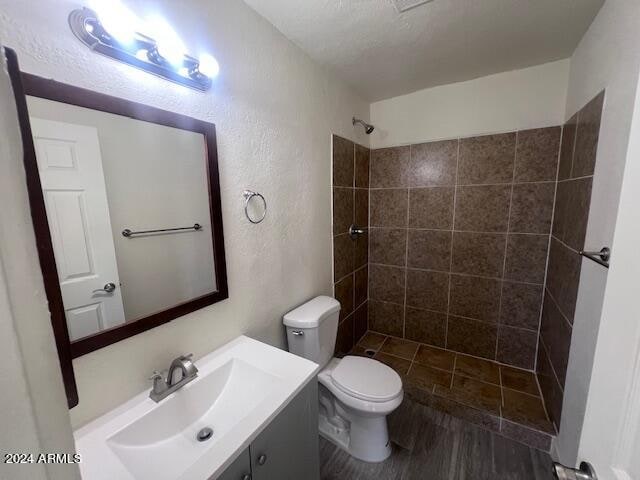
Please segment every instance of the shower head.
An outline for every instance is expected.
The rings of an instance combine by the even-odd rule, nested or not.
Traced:
[[[355,117],[353,117],[352,122],[354,126],[358,123],[362,125],[365,129],[365,131],[367,135],[371,134],[374,130],[375,127]]]

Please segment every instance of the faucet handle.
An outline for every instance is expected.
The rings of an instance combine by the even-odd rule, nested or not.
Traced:
[[[162,373],[155,370],[154,370],[152,374],[147,380],[154,381],[157,379],[165,380]]]

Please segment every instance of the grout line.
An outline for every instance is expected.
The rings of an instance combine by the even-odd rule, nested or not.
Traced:
[[[518,157],[518,147],[519,135],[516,131],[515,139],[514,154],[512,174],[510,196],[508,214],[507,231],[510,231],[514,186],[515,176]],[[502,302],[504,283],[500,284],[500,293],[498,313],[498,327],[496,336],[495,353],[495,359],[498,360],[498,351],[501,326]],[[509,235],[506,235],[505,242],[505,246],[503,259],[502,278],[504,279],[506,272],[506,267]]]
[[[551,245],[551,240],[553,236],[553,227],[555,219],[557,197],[558,193],[559,175],[561,159],[562,148],[565,132],[565,127],[562,125],[557,158],[556,179],[554,192],[553,209],[552,208],[551,225],[547,250],[547,254],[543,287],[539,310],[537,335],[536,342],[536,351],[534,361],[534,372],[536,372],[536,382],[537,380],[538,357],[541,339],[541,324],[544,305],[545,291],[547,288],[547,284],[550,261]],[[575,147],[575,137],[574,139],[574,149]],[[539,385],[538,384],[539,391],[541,392]]]
[[[381,187],[370,187],[370,190],[390,190],[413,189],[411,190],[426,189],[450,188],[459,187],[482,187],[503,186],[507,186],[511,184],[520,185],[542,184],[555,183],[555,180],[524,181],[517,181],[513,180],[510,182],[496,183],[492,183],[448,184],[416,185]],[[594,175],[585,175],[585,176],[573,178],[571,180],[590,177]],[[349,188],[351,187],[337,186],[339,188]],[[570,179],[565,179],[560,181],[565,181]],[[365,188],[363,187],[354,187],[357,188]]]
[[[594,175],[592,174],[590,175],[586,175],[578,177],[572,178],[568,178],[556,181],[558,182],[556,183],[567,183],[573,181],[591,179],[593,179]]]
[[[574,136],[571,155],[571,165],[569,173],[569,177],[570,179],[573,175],[573,170],[575,155],[577,139],[578,130],[579,126],[580,114],[581,110],[578,110],[575,114],[576,119],[575,123],[575,127]]]
[[[453,261],[453,246],[454,244],[453,231],[455,231],[456,206],[457,200],[457,187],[459,175],[460,146],[461,142],[458,138],[456,156],[456,164],[455,181],[456,185],[454,188],[452,215],[452,228],[450,252],[449,274],[448,281],[447,304],[447,309],[445,321],[445,347],[449,346],[448,345],[449,323],[449,319],[451,307],[451,292]],[[452,375],[452,380],[451,389],[453,385],[453,372]],[[454,360],[454,368],[455,366],[455,358]],[[435,385],[434,390],[435,392]]]
[[[574,249],[574,248],[565,243],[565,242],[554,235],[553,234],[550,236],[563,246],[571,251],[576,254],[579,254],[579,251]]]
[[[453,386],[454,378],[456,374],[457,362],[458,354],[456,353],[454,357],[454,361],[451,379],[450,388],[451,389],[453,389]]]
[[[420,231],[432,232],[451,233],[458,233],[482,235],[511,235],[534,236],[548,236],[549,232],[538,233],[511,231],[488,231],[466,230],[438,229],[432,228],[393,226],[375,225],[368,228],[371,230],[397,230]],[[348,232],[342,232],[338,234],[333,234],[336,236],[348,234]]]
[[[405,226],[406,224],[407,231],[405,235],[405,249],[404,266],[405,270],[404,287],[403,314],[402,318],[403,326],[403,338],[406,338],[406,320],[407,316],[406,313],[407,309],[408,269],[409,260],[408,255],[408,247],[409,243],[408,238],[408,232],[410,213],[410,189],[407,189],[407,196]],[[409,163],[411,164],[412,160],[413,150],[411,144],[409,147]]]
[[[523,281],[517,280],[505,279],[501,277],[496,277],[454,272],[450,272],[443,270],[428,269],[412,267],[406,267],[397,265],[380,263],[378,262],[372,262],[368,265],[387,267],[394,268],[407,268],[410,270],[439,273],[444,273],[449,274],[455,276],[460,276],[484,279],[491,280],[503,281],[506,283],[510,283],[527,285],[536,286],[544,286],[543,283],[539,283]],[[430,309],[421,308],[424,310],[428,310]]]
[[[567,315],[564,313],[557,300],[551,293],[549,289],[545,286],[545,291],[553,301],[556,307],[560,313],[561,315],[567,323],[570,329],[573,330],[573,325],[570,321]]]

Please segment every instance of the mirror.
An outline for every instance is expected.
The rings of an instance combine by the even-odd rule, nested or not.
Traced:
[[[228,297],[216,148],[215,125],[195,119],[26,74],[12,75],[22,131],[29,195],[41,266],[70,406],[77,404],[71,359],[134,335]],[[17,69],[17,58],[8,63]]]
[[[213,254],[204,135],[197,133],[32,96],[26,96],[38,168],[70,339],[73,342],[115,327],[138,320],[217,291]]]

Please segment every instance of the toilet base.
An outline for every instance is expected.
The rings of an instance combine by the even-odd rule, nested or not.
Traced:
[[[357,459],[367,462],[376,463],[386,460],[392,453],[388,432],[386,415],[365,417],[356,414],[347,407],[340,405],[340,402],[333,399],[333,415],[328,415],[327,408],[323,408],[323,402],[326,406],[326,396],[321,402],[319,421],[319,431],[322,436]]]

